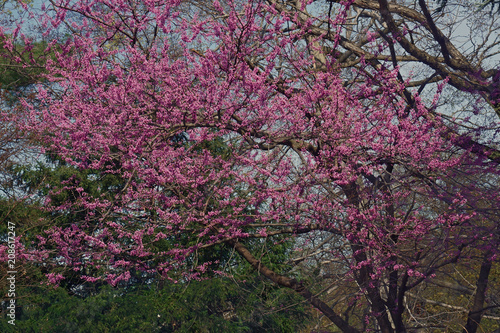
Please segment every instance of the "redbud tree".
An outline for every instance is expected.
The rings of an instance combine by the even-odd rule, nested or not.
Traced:
[[[54,0],[31,15],[25,24],[39,23],[40,37],[23,29],[21,23],[15,30],[2,29],[7,51],[18,39],[28,48],[39,37],[48,41],[45,83],[36,87],[37,101],[24,101],[26,112],[21,127],[38,135],[48,151],[78,169],[89,171],[89,181],[112,175],[123,180],[119,187],[103,187],[91,195],[75,179],[61,185],[75,193],[75,201],[54,205],[48,195],[44,204],[56,214],[78,209],[86,217],[66,225],[50,224],[31,244],[18,237],[19,257],[54,267],[48,279],[57,284],[64,277],[56,272],[63,266],[80,272],[87,283],[102,280],[114,285],[129,279],[132,271],[153,274],[175,282],[228,273],[217,258],[203,262],[203,253],[218,245],[236,253],[259,273],[279,285],[297,292],[342,332],[401,332],[432,324],[430,311],[425,318],[424,286],[452,284],[443,277],[461,263],[476,270],[477,283],[468,306],[450,301],[467,316],[464,323],[473,332],[487,309],[495,308],[486,288],[489,274],[498,257],[498,160],[490,156],[494,134],[456,132],[436,110],[445,79],[426,97],[409,88],[399,69],[388,61],[374,62],[361,56],[351,67],[339,56],[346,41],[345,22],[355,1],[345,1],[330,7],[330,12],[313,16],[314,4],[297,1],[292,12],[287,2],[267,1],[184,2],[176,0],[135,1],[113,0]],[[265,263],[268,253],[285,241],[295,244],[279,272]],[[376,53],[385,48],[374,33],[367,31],[364,46]],[[397,36],[385,45],[394,49]],[[317,26],[323,27],[327,33],[318,34]]]

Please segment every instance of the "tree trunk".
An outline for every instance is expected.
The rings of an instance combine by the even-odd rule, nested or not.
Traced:
[[[484,306],[484,302],[486,297],[486,291],[488,283],[488,279],[492,264],[488,258],[490,253],[487,253],[484,258],[480,270],[479,276],[476,285],[476,291],[474,296],[473,305],[471,309],[468,314],[467,324],[464,328],[463,333],[474,333],[476,332],[482,317],[483,313]]]

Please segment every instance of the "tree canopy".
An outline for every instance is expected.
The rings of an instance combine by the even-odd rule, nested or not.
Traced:
[[[259,274],[303,297],[341,332],[401,332],[445,326],[460,319],[465,332],[475,332],[484,318],[498,321],[498,285],[487,282],[497,268],[500,234],[498,219],[500,83],[498,63],[499,23],[495,15],[486,15],[487,10],[448,0],[437,12],[424,1],[351,0],[347,1],[178,1],[84,1],[56,0],[31,13],[39,30],[29,34],[21,27],[0,30],[8,60],[29,66],[33,42],[46,42],[42,85],[33,86],[35,97],[21,100],[25,113],[17,125],[41,140],[45,151],[77,171],[42,194],[44,204],[54,216],[73,216],[62,223],[50,222],[30,242],[18,237],[18,258],[52,267],[47,279],[56,285],[65,279],[62,268],[74,270],[85,283],[104,282],[117,286],[137,277],[160,277],[176,283],[227,275],[236,254]],[[468,269],[474,272],[466,303],[456,292],[461,286],[453,280]],[[455,37],[458,21],[477,33],[466,40]],[[459,311],[455,317],[431,308],[436,304]],[[20,39],[25,48],[26,59],[14,55]],[[432,293],[436,286],[448,288],[441,300]],[[487,16],[487,22],[476,20],[479,15]]]

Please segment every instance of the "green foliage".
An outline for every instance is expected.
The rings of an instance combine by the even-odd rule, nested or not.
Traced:
[[[6,234],[8,230],[7,229],[7,221],[11,222],[15,224],[17,230],[32,228],[38,224],[43,215],[43,213],[36,207],[20,200],[7,199],[0,199],[0,234]]]
[[[0,79],[0,86],[2,89],[6,89],[12,92],[16,91],[18,92],[24,88],[36,83],[39,82],[40,76],[44,71],[44,67],[43,66],[47,57],[47,43],[42,41],[31,44],[28,48],[24,45],[20,44],[15,45],[11,53],[4,46],[4,42],[0,40],[0,68],[1,72]],[[17,61],[12,60],[12,52],[15,56],[14,59],[19,59]]]
[[[84,170],[77,169],[69,165],[57,157],[53,157],[46,155],[48,161],[44,163],[40,162],[34,165],[28,166],[16,166],[13,171],[19,188],[23,189],[26,193],[35,193],[37,198],[43,199],[49,197],[52,205],[56,207],[62,205],[69,203],[76,203],[79,199],[81,195],[75,189],[75,187],[80,187],[84,189],[85,193],[93,197],[100,197],[104,196],[110,200],[124,187],[124,182],[121,177],[112,174],[90,169]],[[60,220],[71,222],[84,220],[85,214],[76,210],[66,211],[60,213],[52,213],[52,217],[56,214]]]
[[[83,283],[80,277],[81,272],[59,269],[65,277],[59,289],[40,284],[48,270],[42,266],[33,266],[28,269],[29,280],[19,284],[17,292],[18,318],[14,329],[5,319],[0,321],[0,332],[193,332],[297,332],[307,324],[309,316],[302,299],[292,291],[279,288],[263,277],[256,275],[253,268],[222,243],[199,251],[191,260],[203,262],[212,261],[217,263],[215,269],[231,274],[234,278],[210,275],[211,279],[187,281],[182,279],[177,283],[160,280],[156,277],[132,272],[133,278],[118,289],[102,284]],[[15,166],[11,170],[19,191],[32,194],[31,205],[5,201],[0,204],[0,213],[4,219],[15,220],[25,241],[43,232],[43,221],[51,221],[51,225],[66,225],[85,218],[85,214],[76,210],[62,210],[58,212],[45,212],[39,209],[43,199],[48,195],[55,205],[78,201],[79,195],[72,187],[79,186],[92,196],[106,196],[110,199],[123,188],[124,181],[117,176],[94,170],[78,170],[58,159],[48,157],[47,162],[29,166]],[[265,253],[264,264],[278,272],[282,271],[282,264],[288,260],[292,243],[283,237],[269,254],[267,239],[250,239],[245,241],[246,246],[257,253]],[[216,154],[231,154],[222,142],[206,142]],[[175,239],[164,239],[154,244],[161,250],[171,247],[171,242],[189,242],[187,235],[185,240]],[[50,268],[50,273],[55,273],[54,268]]]
[[[4,320],[0,321],[1,332],[125,332],[287,332],[297,332],[307,324],[306,313],[298,297],[290,291],[269,287],[265,281],[257,277],[240,283],[228,278],[224,278],[175,284],[166,282],[161,288],[156,285],[139,285],[124,289],[114,289],[108,286],[102,288],[97,294],[84,298],[72,295],[62,288],[55,289],[49,286],[27,287],[19,290],[19,295],[25,295],[18,302],[20,315],[16,322],[15,329]],[[282,304],[288,305],[285,309]]]

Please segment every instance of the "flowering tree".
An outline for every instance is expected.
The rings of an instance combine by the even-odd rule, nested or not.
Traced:
[[[23,258],[72,267],[87,281],[107,280],[112,286],[131,277],[131,271],[160,275],[171,280],[203,278],[207,272],[226,273],[219,267],[230,264],[230,260],[205,259],[204,253],[213,247],[222,245],[236,252],[260,273],[281,286],[295,290],[343,332],[400,332],[433,324],[420,318],[418,289],[443,277],[452,265],[468,264],[480,273],[465,325],[468,332],[474,332],[488,304],[487,281],[498,251],[498,158],[494,155],[495,132],[474,137],[454,128],[436,109],[445,82],[455,85],[457,77],[443,71],[433,99],[411,91],[394,61],[361,56],[349,67],[345,25],[351,8],[373,2],[346,1],[315,17],[307,13],[316,10],[305,2],[284,3],[276,1],[214,2],[213,7],[197,10],[199,3],[170,0],[148,1],[54,1],[38,15],[45,36],[55,36],[64,28],[73,35],[49,42],[48,47],[55,55],[46,65],[48,85],[38,88],[37,102],[24,102],[29,114],[25,129],[39,133],[51,151],[73,166],[88,171],[88,181],[117,176],[122,180],[89,194],[77,179],[68,179],[63,188],[72,190],[77,200],[52,206],[54,213],[83,209],[85,217],[68,225],[49,227],[35,245],[24,244],[20,237],[18,247]],[[293,258],[279,270],[270,269],[265,255],[285,240],[294,242]],[[377,35],[367,31],[363,46],[375,54],[382,49]],[[396,27],[387,10],[381,11],[389,29]],[[12,32],[28,45],[32,42],[18,29]],[[486,101],[495,107],[495,92],[489,90]],[[63,276],[52,272],[48,279],[56,284]],[[394,51],[394,40],[386,36],[388,48]],[[310,282],[320,277],[320,290]],[[12,40],[7,38],[5,48],[12,48]]]

